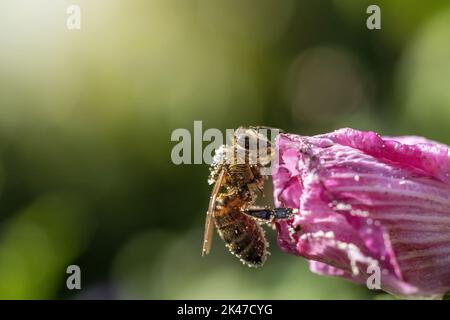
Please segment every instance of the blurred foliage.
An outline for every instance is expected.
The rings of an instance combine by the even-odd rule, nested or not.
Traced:
[[[450,143],[450,43],[450,6],[447,1],[377,1],[382,11],[382,30],[370,31],[366,28],[366,7],[374,1],[338,0],[333,1],[259,0],[246,1],[104,0],[2,0],[0,8],[0,298],[215,298],[362,299],[375,297],[376,293],[342,280],[312,275],[303,259],[281,253],[271,231],[272,255],[264,268],[256,270],[243,267],[216,238],[212,254],[203,260],[200,255],[203,222],[210,191],[206,181],[208,170],[206,165],[173,165],[170,158],[170,133],[177,128],[193,129],[193,120],[203,120],[203,129],[265,124],[304,134],[315,134],[346,126],[380,131],[385,134],[417,134]],[[77,263],[82,269],[82,291],[68,291],[65,286],[66,266]],[[73,2],[81,6],[82,28],[78,32],[66,29],[66,7]]]

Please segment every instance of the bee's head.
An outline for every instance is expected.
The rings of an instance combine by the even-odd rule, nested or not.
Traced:
[[[245,153],[249,155],[250,161],[255,161],[252,163],[258,163],[262,165],[267,165],[271,161],[273,149],[270,137],[274,138],[280,131],[279,129],[270,128],[266,127],[248,127],[250,128],[239,127],[234,133],[235,144],[239,152],[240,151],[245,151]]]

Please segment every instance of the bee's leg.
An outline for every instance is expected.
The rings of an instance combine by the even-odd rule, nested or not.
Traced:
[[[281,220],[290,218],[299,211],[297,209],[289,208],[278,208],[258,207],[249,207],[245,209],[242,212],[254,218],[268,222],[273,222],[277,220]]]

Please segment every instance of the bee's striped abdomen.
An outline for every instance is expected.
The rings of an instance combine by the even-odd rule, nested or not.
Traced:
[[[267,245],[263,229],[259,226],[257,222],[243,213],[236,207],[228,205],[217,207],[214,216],[217,229],[220,236],[226,244],[230,251],[238,257],[243,262],[251,266],[260,266],[265,262],[267,255]]]

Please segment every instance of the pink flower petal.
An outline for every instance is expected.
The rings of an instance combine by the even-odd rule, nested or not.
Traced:
[[[367,271],[368,266],[378,266],[382,272],[381,288],[397,295],[441,297],[450,289],[450,153],[448,146],[418,137],[381,137],[373,132],[364,132],[351,129],[342,129],[331,133],[310,137],[282,134],[278,137],[279,165],[274,171],[273,180],[276,205],[299,208],[299,213],[291,220],[278,223],[278,243],[285,251],[303,256],[311,261],[310,266],[312,271],[322,274],[341,276],[363,284],[370,275]]]

